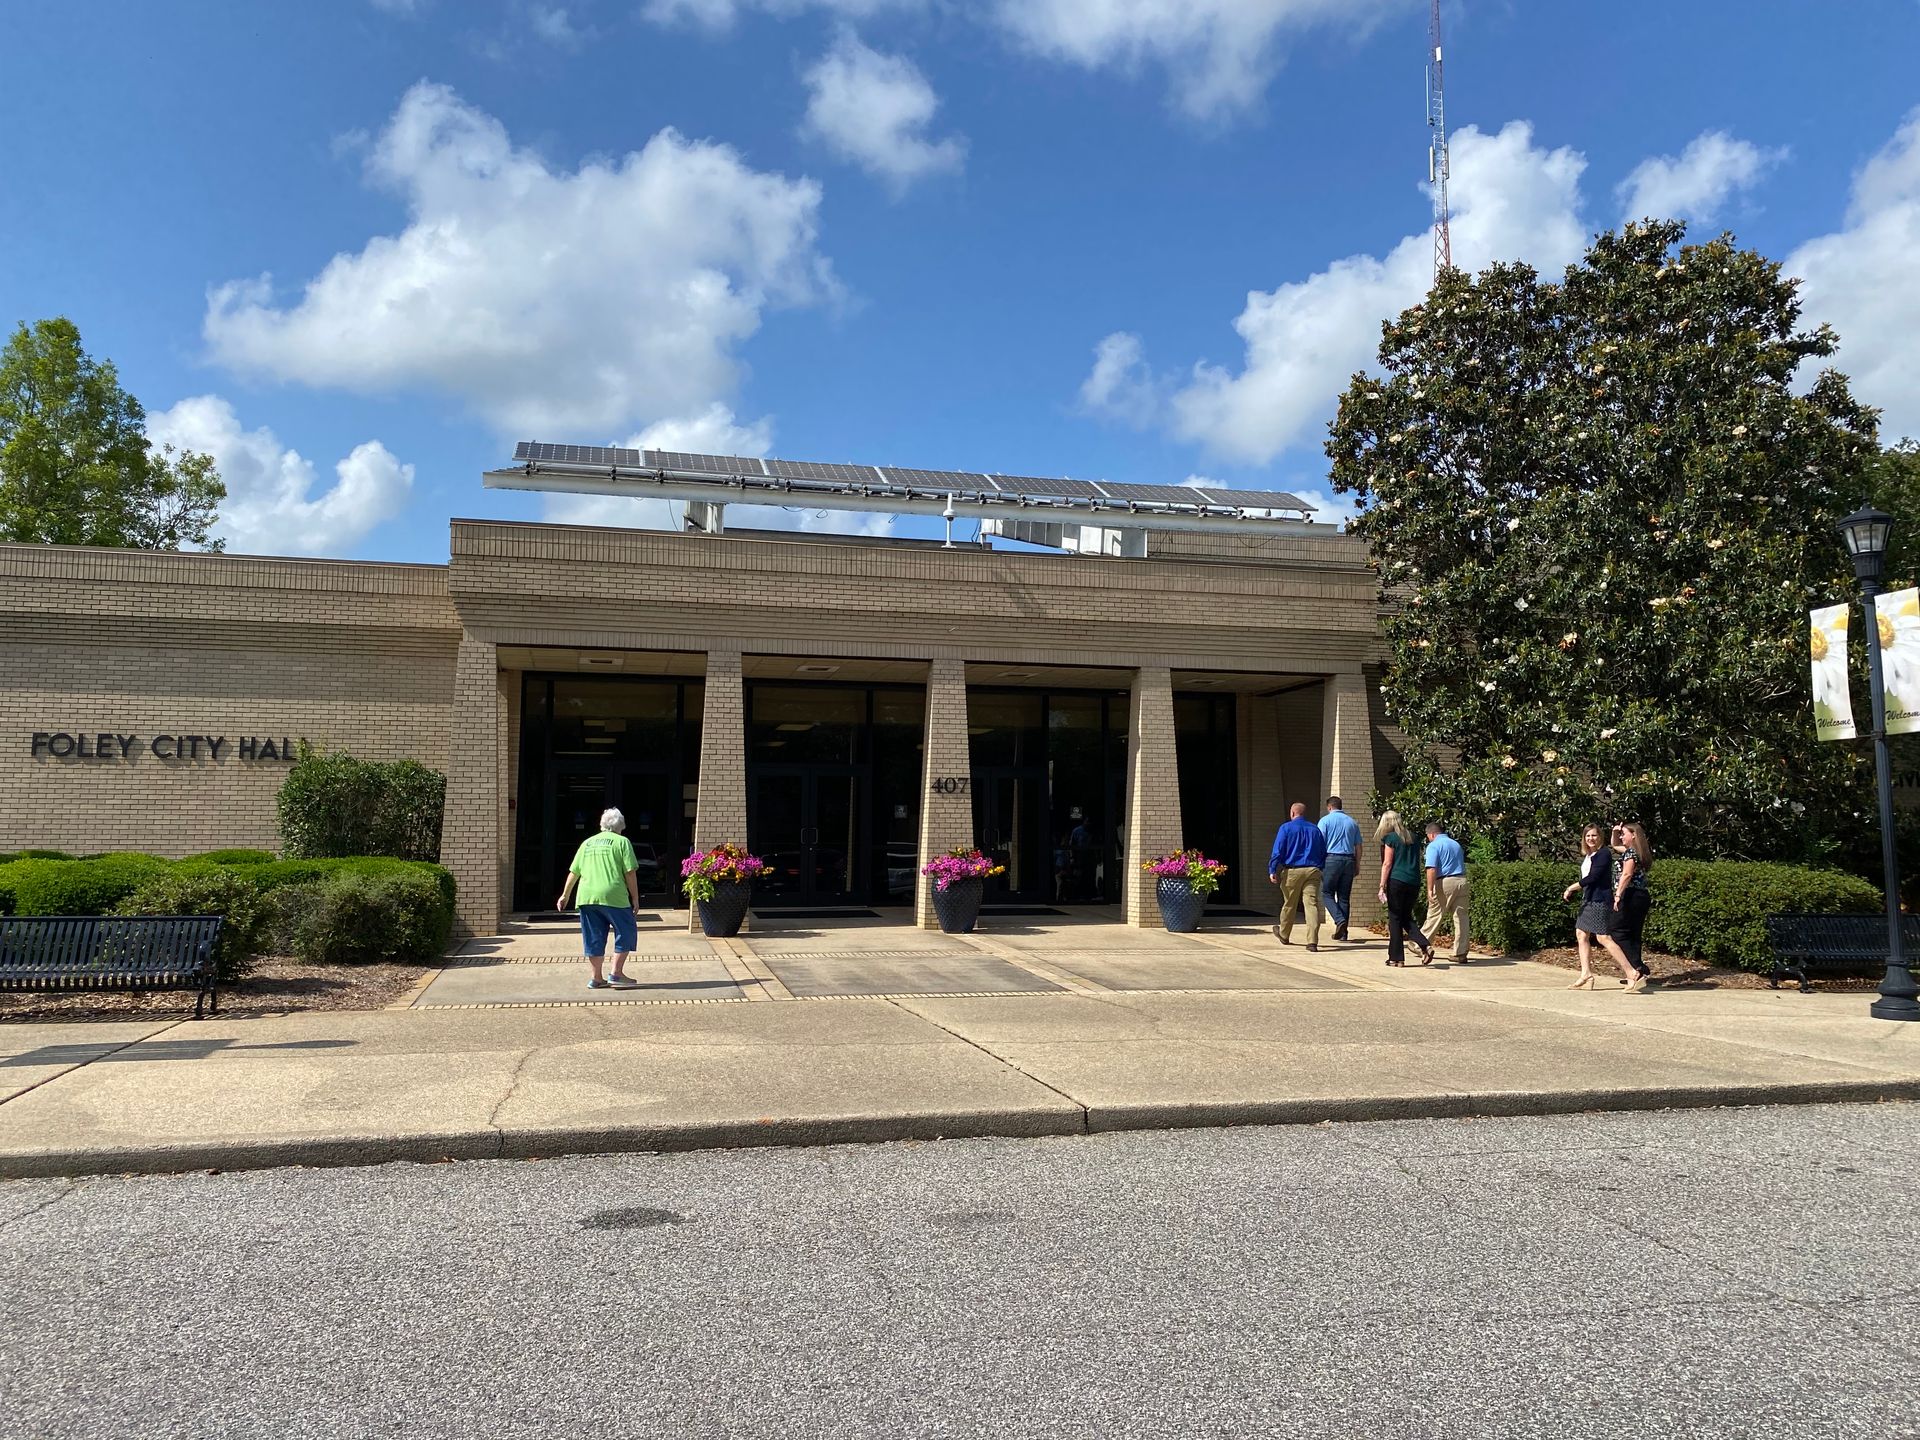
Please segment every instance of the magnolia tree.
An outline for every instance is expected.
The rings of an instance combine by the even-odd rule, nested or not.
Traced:
[[[1368,541],[1389,603],[1386,711],[1412,742],[1396,801],[1414,819],[1437,815],[1507,854],[1562,850],[1587,819],[1639,816],[1667,852],[1802,860],[1857,842],[1874,809],[1861,748],[1814,741],[1809,696],[1807,607],[1853,593],[1833,523],[1863,500],[1876,423],[1837,372],[1812,365],[1836,348],[1830,329],[1801,330],[1795,285],[1774,263],[1723,238],[1683,247],[1680,223],[1646,223],[1601,236],[1558,283],[1520,265],[1498,265],[1475,277],[1447,270],[1426,301],[1384,326],[1379,376],[1356,375],[1342,398],[1328,444],[1334,488],[1357,497],[1352,531]]]

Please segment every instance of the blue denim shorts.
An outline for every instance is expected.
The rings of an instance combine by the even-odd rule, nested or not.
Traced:
[[[590,958],[602,956],[610,930],[614,934],[616,953],[630,953],[635,949],[637,941],[637,924],[630,908],[600,905],[580,905],[579,912],[585,955]]]

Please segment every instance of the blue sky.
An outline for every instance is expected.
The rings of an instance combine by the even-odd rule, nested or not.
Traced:
[[[156,437],[214,451],[233,491],[227,531],[234,550],[442,560],[449,515],[654,521],[630,504],[482,491],[478,477],[523,438],[618,444],[639,437],[802,458],[1319,490],[1323,425],[1348,372],[1368,361],[1380,320],[1416,298],[1426,272],[1424,2],[1368,0],[325,0],[303,5],[79,0],[11,8],[0,63],[0,322],[67,314],[149,408]],[[1840,328],[1843,363],[1894,433],[1920,434],[1920,11],[1913,0],[1610,5],[1448,0],[1447,80],[1455,147],[1457,259],[1564,265],[1592,231],[1653,208],[1736,234],[1805,277],[1809,316]]]

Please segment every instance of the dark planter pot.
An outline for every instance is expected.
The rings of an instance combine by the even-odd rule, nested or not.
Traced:
[[[947,933],[970,933],[974,930],[982,903],[984,891],[983,881],[977,877],[954,881],[946,890],[933,888],[932,898],[940,929]],[[929,878],[929,885],[936,884]]]
[[[1205,894],[1196,893],[1187,879],[1161,877],[1157,881],[1155,894],[1165,927],[1169,932],[1186,933],[1196,931],[1208,898]]]
[[[713,899],[697,901],[697,910],[703,934],[710,937],[730,937],[739,934],[749,905],[750,885],[745,881],[717,882]]]

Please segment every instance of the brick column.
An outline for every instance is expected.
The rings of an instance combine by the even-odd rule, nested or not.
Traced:
[[[1327,796],[1340,795],[1346,813],[1361,827],[1362,838],[1352,895],[1353,920],[1367,924],[1380,918],[1382,910],[1377,900],[1380,851],[1371,838],[1376,818],[1369,800],[1375,785],[1372,734],[1366,679],[1357,672],[1328,676],[1323,685],[1323,720],[1321,750],[1321,791],[1313,802],[1313,814],[1321,813]]]
[[[970,743],[964,663],[958,660],[934,660],[931,665],[927,685],[917,864],[915,880],[915,923],[922,929],[938,929],[938,922],[932,904],[929,880],[917,874],[917,867],[946,850],[975,844],[972,797],[970,791]],[[953,781],[960,782],[950,788],[935,788]]]
[[[1123,906],[1125,923],[1141,928],[1160,925],[1153,879],[1140,868],[1144,860],[1180,849],[1183,841],[1170,670],[1163,665],[1138,669],[1131,692],[1128,744],[1127,852],[1123,859]]]
[[[747,844],[746,748],[741,654],[737,651],[710,650],[707,657],[702,722],[700,774],[693,835],[694,848],[702,850],[725,841]],[[698,928],[697,909],[688,904],[688,928]]]
[[[499,750],[501,702],[495,645],[463,632],[456,657],[446,801],[441,850],[442,863],[452,872],[458,885],[456,927],[460,933],[483,936],[497,933],[499,916],[500,816],[500,763]]]

